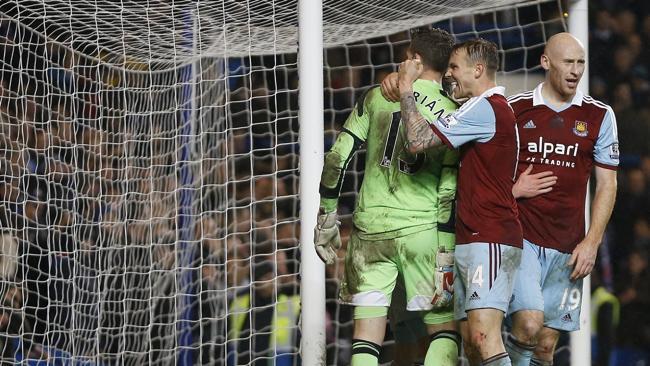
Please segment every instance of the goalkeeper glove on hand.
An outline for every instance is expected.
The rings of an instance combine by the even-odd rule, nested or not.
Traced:
[[[314,230],[314,243],[317,254],[324,263],[329,264],[333,264],[337,258],[336,250],[341,248],[341,242],[339,230],[340,223],[337,219],[337,215],[336,211],[325,213],[321,207],[317,221],[317,225]]]
[[[454,266],[454,253],[450,251],[446,251],[444,249],[437,251],[436,258],[436,266],[434,274],[434,282],[435,288],[434,295],[431,302],[434,308],[445,308],[451,305],[453,300]]]

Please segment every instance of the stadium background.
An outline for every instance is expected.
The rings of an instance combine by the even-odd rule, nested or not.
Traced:
[[[228,114],[228,138],[218,128],[202,130],[207,147],[200,171],[216,173],[202,176],[202,186],[192,190],[199,209],[192,230],[179,224],[176,208],[186,190],[174,170],[184,168],[176,154],[183,151],[164,123],[124,113],[142,106],[126,87],[150,88],[170,81],[149,79],[142,71],[149,66],[125,59],[117,61],[82,42],[58,43],[67,36],[58,24],[30,24],[19,18],[15,2],[0,6],[0,149],[0,223],[3,230],[0,341],[3,362],[10,364],[25,357],[83,361],[113,364],[169,363],[173,359],[177,325],[169,314],[175,312],[173,264],[179,241],[188,236],[202,248],[189,266],[202,289],[193,301],[199,316],[189,322],[198,346],[189,347],[201,363],[226,364],[230,332],[222,312],[233,307],[237,294],[255,292],[254,305],[263,308],[282,293],[289,298],[298,295],[298,224],[296,56],[289,54],[228,60],[229,77],[220,90],[205,94],[209,97],[227,92],[228,105],[206,113]],[[596,270],[606,286],[618,297],[621,307],[615,342],[620,365],[632,365],[632,359],[650,361],[650,272],[648,268],[650,252],[650,6],[644,1],[590,1],[590,95],[611,105],[617,116],[621,149],[618,199]],[[395,69],[409,41],[407,32],[326,50],[325,105],[326,151],[360,93]],[[345,364],[351,333],[351,310],[335,303],[341,264],[327,268],[328,363]],[[343,218],[342,235],[345,242],[349,233],[356,189],[362,178],[362,153],[349,166],[339,210]],[[490,16],[441,22],[435,26],[495,37],[488,29],[507,26],[508,20]],[[501,66],[505,70],[521,68],[536,69],[542,36],[533,29],[526,57],[513,46]],[[267,298],[263,287],[251,289],[251,281],[264,281],[269,270],[276,278]],[[222,196],[235,203],[232,209],[220,211]],[[520,17],[539,17],[538,8],[521,11]],[[119,73],[103,63],[120,62],[126,71]],[[501,45],[517,43],[505,33],[499,34]],[[97,60],[75,56],[69,49],[85,54],[98,54]],[[558,32],[562,27],[551,20],[544,30]],[[219,161],[225,160],[231,169],[221,176]],[[557,11],[557,5],[541,8],[542,13]],[[181,70],[170,79],[183,81]],[[297,348],[297,337],[293,337],[291,353]],[[228,151],[217,142],[228,140]]]

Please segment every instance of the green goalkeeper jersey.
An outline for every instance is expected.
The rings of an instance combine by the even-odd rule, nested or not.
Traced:
[[[447,223],[451,220],[453,202],[455,197],[458,156],[458,152],[443,146],[432,148],[417,154],[410,154],[405,147],[405,135],[401,123],[400,104],[387,101],[382,97],[379,87],[371,89],[359,99],[332,148],[325,157],[325,162],[321,180],[321,206],[328,212],[336,210],[338,199],[346,168],[357,149],[366,143],[365,173],[352,220],[360,234],[370,240],[389,239],[436,227],[437,223]],[[417,80],[414,84],[414,94],[419,111],[430,121],[446,116],[456,110],[456,104],[446,96],[440,84],[426,80]]]

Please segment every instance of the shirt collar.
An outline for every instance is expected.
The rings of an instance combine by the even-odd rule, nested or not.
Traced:
[[[495,94],[501,95],[505,95],[505,87],[501,86],[496,86],[487,90],[481,94],[481,97],[483,97],[487,98]]]
[[[542,88],[545,82],[542,82],[534,89],[533,94],[533,106],[546,105],[542,93]],[[577,90],[571,102],[572,106],[573,105],[581,106],[582,104],[584,94],[581,91]]]

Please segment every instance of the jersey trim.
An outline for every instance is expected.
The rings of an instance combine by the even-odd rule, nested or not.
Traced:
[[[601,163],[594,160],[594,165],[599,167],[607,169],[616,171],[617,169],[618,171],[618,166],[617,166],[606,164]]]
[[[438,129],[434,124],[430,124],[429,126],[433,131],[441,140],[446,146],[452,149],[456,148],[453,145],[444,134],[440,131]]]
[[[615,122],[615,115],[613,109],[608,105],[604,103],[594,99],[590,96],[585,96],[584,100],[586,104],[590,104],[605,110],[605,114],[603,117],[603,122],[608,112],[609,112],[614,120],[612,121]],[[616,137],[618,136],[617,125],[616,123],[612,123],[612,129],[615,136]]]
[[[532,99],[533,97],[532,91],[527,92],[523,93],[522,93],[511,96],[507,98],[508,103],[511,104],[517,102],[521,100],[528,99]]]
[[[541,82],[533,91],[533,106],[544,105],[554,110],[556,110],[546,104],[546,103],[543,97],[542,92],[544,82]],[[585,96],[581,91],[577,90],[570,103],[568,103],[572,105],[581,106],[585,97]]]
[[[516,182],[517,178],[518,164],[519,166],[520,148],[521,144],[520,140],[520,136],[517,124],[515,122],[514,129],[515,127],[516,143],[516,154],[515,167],[512,178],[513,182]]]
[[[357,101],[357,113],[360,118],[364,113],[364,108],[365,100],[367,95],[372,89],[376,88],[376,86],[374,87],[369,88],[360,95]]]

